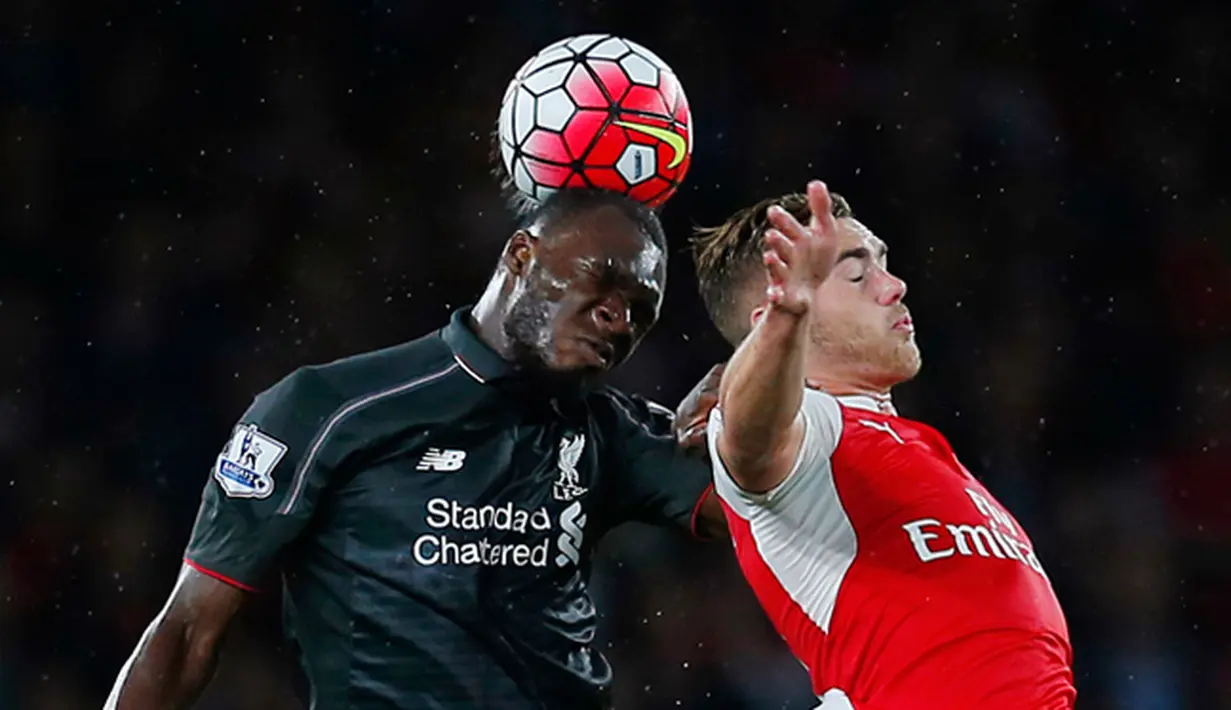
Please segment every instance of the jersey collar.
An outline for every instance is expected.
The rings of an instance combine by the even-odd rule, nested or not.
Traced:
[[[860,394],[858,395],[840,395],[836,397],[840,404],[847,407],[865,410],[893,416],[898,416],[892,401],[892,397],[888,394],[879,395],[875,394]]]
[[[452,315],[449,324],[442,329],[441,337],[451,349],[454,358],[462,370],[478,382],[486,384],[505,377],[515,372],[517,368],[480,339],[471,327],[470,321],[471,305],[456,310]]]
[[[480,339],[471,326],[470,316],[473,306],[465,306],[452,314],[449,324],[442,329],[441,336],[449,347],[459,368],[477,382],[484,385],[499,385],[500,390],[518,393],[523,405],[530,406],[535,400],[549,405],[562,415],[584,399],[585,389],[572,383],[552,383],[530,376],[530,372],[507,360]]]

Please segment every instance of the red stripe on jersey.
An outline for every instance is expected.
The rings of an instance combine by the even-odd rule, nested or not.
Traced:
[[[248,592],[260,593],[262,591],[207,568],[186,557],[183,560],[184,564],[205,575],[225,583],[229,585]]]
[[[706,501],[711,495],[715,495],[714,483],[710,483],[702,492],[694,506],[690,519],[689,528],[693,536],[702,540],[708,540],[709,538],[700,534],[698,527],[699,520],[702,507]]]

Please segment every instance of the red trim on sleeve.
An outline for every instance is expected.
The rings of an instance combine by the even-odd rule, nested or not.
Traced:
[[[702,540],[708,540],[712,538],[702,536],[699,532],[697,526],[699,519],[702,506],[710,495],[715,494],[715,488],[712,482],[703,490],[694,507],[690,519],[689,527],[693,536]]]
[[[261,590],[245,584],[207,568],[186,557],[183,560],[184,564],[203,574],[245,591],[257,593],[261,593]]]

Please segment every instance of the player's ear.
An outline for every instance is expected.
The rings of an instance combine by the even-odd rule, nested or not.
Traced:
[[[750,323],[750,329],[755,328],[766,313],[767,304],[762,304],[757,306],[751,311],[749,323]]]
[[[502,258],[505,266],[512,274],[520,276],[525,274],[532,260],[537,241],[527,230],[517,230],[508,241]]]

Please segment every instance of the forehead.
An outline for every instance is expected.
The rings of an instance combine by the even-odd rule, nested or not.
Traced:
[[[879,256],[887,252],[887,245],[864,224],[853,218],[843,218],[837,220],[839,243],[839,251],[845,251],[858,248],[864,248],[868,250],[875,256]]]
[[[607,206],[572,215],[544,229],[543,236],[548,238],[553,255],[558,258],[584,260],[631,271],[640,275],[654,275],[665,268],[665,254],[637,224],[616,207]]]

